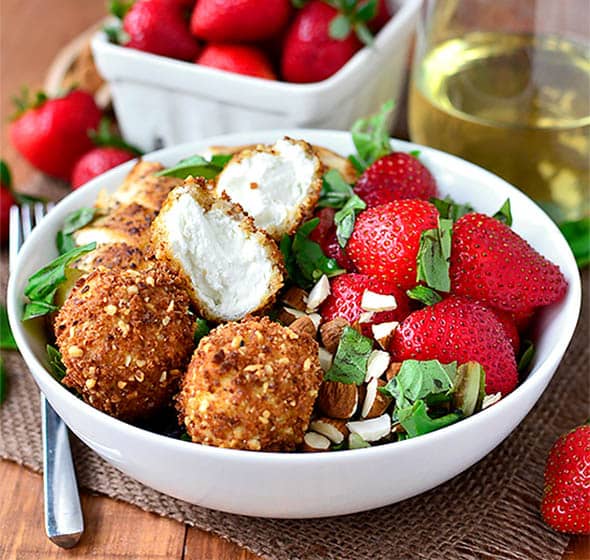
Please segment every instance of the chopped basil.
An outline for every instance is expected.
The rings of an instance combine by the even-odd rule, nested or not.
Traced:
[[[349,159],[358,171],[362,173],[370,165],[379,158],[392,152],[389,133],[389,116],[393,109],[394,105],[393,99],[383,104],[383,105],[378,113],[369,117],[357,120],[353,125],[351,129],[352,139],[358,154],[350,155]]]
[[[365,378],[369,356],[371,354],[373,346],[372,340],[362,335],[351,327],[347,326],[343,331],[332,365],[325,375],[323,380],[330,381],[336,381],[347,384],[354,384],[359,385],[363,383]]]
[[[197,177],[203,177],[207,179],[215,178],[223,169],[227,163],[232,157],[232,155],[217,154],[212,156],[211,160],[208,160],[198,154],[182,160],[176,165],[170,168],[161,171],[155,174],[155,176],[164,176],[185,179],[190,176]]]
[[[439,219],[439,227],[423,231],[420,238],[420,244],[417,256],[417,273],[416,282],[425,281],[428,287],[439,291],[446,292],[450,292],[449,260],[451,252],[452,221],[448,219]]]
[[[6,309],[3,305],[0,305],[0,350],[13,350],[17,348],[16,343],[12,334],[10,326]]]
[[[519,372],[526,372],[530,365],[535,354],[535,348],[533,342],[529,340],[524,340],[521,345],[521,350],[517,368]]]
[[[207,321],[201,318],[196,318],[196,324],[194,334],[194,343],[198,345],[201,339],[209,333],[211,329],[208,324]]]
[[[96,209],[94,208],[84,207],[72,212],[66,216],[62,230],[58,231],[56,238],[56,246],[60,255],[65,254],[73,250],[77,247],[72,234],[76,231],[89,224],[94,218],[96,214]]]
[[[192,438],[190,437],[186,431],[184,431],[179,437],[179,439],[185,441],[192,442]]]
[[[460,204],[455,202],[451,197],[448,196],[443,199],[439,199],[434,197],[429,200],[436,207],[439,212],[440,218],[452,220],[454,222],[465,215],[475,211],[471,205],[467,204]]]
[[[354,193],[351,185],[347,183],[339,172],[334,168],[324,174],[322,188],[318,203],[318,207],[342,208]]]
[[[413,150],[407,153],[410,153],[408,154],[416,158],[418,158],[420,156],[421,152],[420,150]]]
[[[566,221],[559,224],[560,230],[568,242],[573,253],[579,268],[582,268],[590,264],[590,217],[586,217],[581,219],[573,221]]]
[[[492,217],[496,219],[510,227],[512,224],[512,219],[510,199],[508,198],[501,207]]]
[[[432,289],[425,286],[419,285],[415,287],[406,291],[406,294],[412,299],[419,301],[424,304],[428,306],[433,305],[443,300],[442,298],[438,293]]]
[[[96,243],[91,243],[86,245],[72,250],[58,257],[53,261],[38,271],[30,277],[24,292],[25,296],[31,300],[25,306],[23,317],[23,321],[42,316],[58,309],[53,303],[54,296],[60,284],[66,281],[66,270],[69,264],[84,254],[88,253],[96,248]]]
[[[55,378],[60,381],[64,378],[66,374],[66,370],[62,360],[62,356],[58,349],[48,343],[46,346],[46,350],[48,357],[49,365],[52,373]]]
[[[359,197],[356,194],[351,197],[348,200],[341,210],[335,213],[334,218],[334,222],[336,226],[336,235],[340,247],[345,248],[348,241],[353,231],[357,214],[366,208],[366,203]]]
[[[331,277],[344,273],[335,260],[326,256],[321,249],[320,245],[310,240],[308,236],[319,223],[319,219],[315,218],[304,223],[292,237],[285,235],[281,240],[279,248],[283,254],[289,276],[293,282],[303,288],[310,288],[324,275]]]
[[[400,423],[407,433],[408,437],[414,437],[434,431],[454,423],[463,418],[463,415],[459,412],[453,412],[437,418],[432,418],[428,413],[426,405],[423,400],[418,400],[412,405],[398,410],[397,415]]]
[[[349,435],[349,439],[348,443],[349,449],[355,449],[366,448],[371,447],[370,443],[364,440],[358,433],[352,433]]]

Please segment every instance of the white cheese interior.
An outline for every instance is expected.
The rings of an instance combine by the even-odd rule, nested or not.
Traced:
[[[207,212],[189,194],[184,193],[167,210],[163,215],[169,246],[173,256],[177,259],[188,276],[199,299],[219,319],[233,320],[238,319],[257,308],[268,292],[272,271],[272,263],[264,248],[256,237],[245,232],[239,227],[239,222],[229,217],[223,210],[214,208]]]
[[[290,221],[295,217],[298,207],[302,204],[306,197],[315,172],[315,159],[305,151],[304,147],[286,139],[275,142],[274,149],[277,153],[257,152],[236,162],[230,162],[218,178],[217,187],[218,194],[225,191],[232,200],[239,203],[254,220],[257,226],[272,233],[289,229]]]

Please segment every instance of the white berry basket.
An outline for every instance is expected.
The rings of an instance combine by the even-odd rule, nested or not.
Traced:
[[[376,111],[385,100],[399,98],[407,64],[408,52],[422,0],[387,0],[395,14],[377,35],[373,46],[363,48],[334,75],[320,82],[308,84],[295,84],[249,77],[110,44],[104,33],[98,32],[92,39],[93,55],[99,71],[109,83],[118,122],[127,141],[146,151],[225,133],[275,128],[298,127],[329,129],[349,129],[356,119]]]

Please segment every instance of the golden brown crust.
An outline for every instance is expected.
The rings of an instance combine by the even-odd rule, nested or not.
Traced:
[[[182,195],[189,194],[207,213],[213,209],[219,209],[238,223],[241,230],[249,237],[255,237],[258,243],[264,248],[268,258],[272,265],[272,272],[267,291],[264,297],[256,308],[249,311],[249,313],[260,313],[269,308],[275,301],[276,295],[283,286],[285,271],[283,257],[277,245],[266,233],[255,226],[252,218],[246,214],[239,204],[233,203],[224,192],[220,198],[210,189],[207,181],[200,177],[196,178],[188,177],[183,186],[175,189],[171,192],[160,213],[154,222],[151,231],[151,245],[150,250],[157,259],[164,262],[185,279],[186,285],[194,306],[203,317],[215,322],[221,322],[228,319],[217,315],[200,299],[198,294],[191,282],[189,276],[173,253],[169,244],[163,217]]]
[[[100,267],[109,269],[118,268],[126,268],[136,270],[140,268],[147,263],[146,258],[142,250],[138,247],[129,245],[125,243],[111,243],[99,246],[93,251],[89,252],[73,263],[73,267],[82,272],[89,273]]]
[[[144,417],[169,403],[193,351],[194,318],[189,309],[189,299],[179,278],[160,263],[151,262],[142,272],[129,269],[99,269],[79,280],[59,312],[55,324],[56,339],[67,373],[62,383],[76,389],[89,404],[113,416],[125,419]]]
[[[240,322],[227,323],[215,329],[201,340],[193,356],[177,399],[180,421],[195,442],[229,448],[271,451],[292,450],[301,443],[309,422],[322,377],[322,371],[319,364],[317,343],[308,335],[298,335],[291,330],[269,320],[249,317]]]

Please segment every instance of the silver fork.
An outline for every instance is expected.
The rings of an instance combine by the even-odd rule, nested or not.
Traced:
[[[71,548],[77,544],[84,530],[83,518],[75,472],[69,443],[68,430],[65,424],[41,393],[41,405],[44,473],[44,506],[46,534],[53,543],[64,548]],[[9,256],[10,267],[14,267],[18,251],[33,229],[54,205],[53,203],[37,203],[11,207],[10,216]]]

